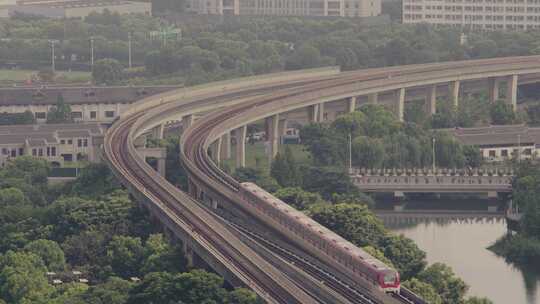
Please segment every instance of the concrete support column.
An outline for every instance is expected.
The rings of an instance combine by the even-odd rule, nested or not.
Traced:
[[[245,144],[246,140],[247,126],[243,126],[235,130],[236,146],[236,167],[238,168],[245,167],[246,163],[245,158]]]
[[[270,164],[278,152],[279,146],[279,114],[274,115],[266,118],[265,123],[266,121],[266,132],[268,144],[268,155]]]
[[[349,98],[347,103],[348,105],[348,113],[351,113],[355,111],[356,109],[356,105],[357,97],[355,96]]]
[[[164,125],[162,124],[160,124],[158,125],[152,129],[152,137],[155,139],[163,139],[164,137]]]
[[[499,93],[499,83],[497,78],[493,77],[488,79],[488,90],[489,100],[492,104],[500,98]]]
[[[194,121],[194,119],[193,115],[187,115],[182,117],[182,130],[184,131],[192,125]]]
[[[164,158],[157,158],[157,170],[159,174],[163,177],[167,176],[166,175],[166,159]]]
[[[318,111],[318,122],[324,122],[325,107],[324,103],[320,103],[318,107],[319,108]]]
[[[319,105],[311,105],[307,108],[308,110],[308,114],[310,123],[311,122],[320,122],[318,119],[320,115],[319,114]]]
[[[378,102],[378,93],[372,93],[368,95],[368,103],[373,104],[377,104]]]
[[[221,155],[221,159],[230,159],[231,157],[231,136],[230,132],[228,132],[224,134],[221,139],[221,147],[220,151]]]
[[[436,113],[437,93],[437,86],[435,85],[433,85],[426,90],[428,90],[426,100],[428,111],[429,114],[432,115]]]
[[[211,157],[217,165],[219,165],[221,160],[220,158],[221,154],[222,139],[221,137],[211,144],[210,149]]]
[[[286,119],[280,119],[278,129],[278,135],[281,136],[285,135],[288,127],[288,120]]]
[[[460,82],[458,79],[457,81],[451,82],[449,85],[449,97],[451,101],[453,106],[457,109],[457,108],[459,104],[459,98],[460,86]]]
[[[402,89],[398,89],[396,93],[397,93],[396,99],[397,105],[397,114],[399,121],[403,122],[404,120],[404,112],[405,92],[405,88],[400,88]]]
[[[191,247],[191,246],[188,245],[186,240],[183,241],[183,245],[182,247],[184,256],[186,259],[187,265],[185,265],[189,268],[195,267],[194,266],[194,253]]]
[[[512,108],[515,112],[517,105],[517,93],[518,75],[511,75],[510,77],[509,75],[507,82],[506,99],[506,103],[512,106]]]

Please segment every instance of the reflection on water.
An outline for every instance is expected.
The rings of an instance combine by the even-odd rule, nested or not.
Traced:
[[[476,296],[488,297],[496,304],[540,304],[540,275],[518,269],[506,263],[504,259],[485,249],[506,233],[506,223],[500,216],[492,217],[485,215],[476,217],[452,218],[443,218],[436,216],[425,218],[414,218],[414,216],[401,216],[393,217],[386,214],[382,217],[385,225],[396,233],[404,235],[414,240],[427,254],[428,263],[442,262],[452,267],[455,273],[460,277],[470,286],[469,295]]]

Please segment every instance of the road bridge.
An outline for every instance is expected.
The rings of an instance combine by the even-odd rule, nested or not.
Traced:
[[[425,99],[431,113],[435,113],[436,99],[442,92],[455,107],[459,102],[459,97],[464,94],[471,83],[484,84],[493,101],[501,98],[499,86],[506,85],[504,100],[515,108],[517,87],[523,79],[532,82],[540,80],[540,56],[529,56],[382,68],[342,73],[329,72],[285,74],[196,88],[180,90],[147,99],[137,104],[124,114],[109,133],[105,146],[106,155],[113,170],[130,190],[139,193],[150,209],[176,211],[171,213],[155,211],[157,219],[171,227],[180,227],[170,222],[182,214],[197,211],[197,215],[180,218],[194,227],[205,227],[204,232],[195,234],[190,228],[183,229],[179,236],[193,244],[198,253],[210,260],[220,257],[216,267],[229,278],[233,278],[252,288],[260,295],[271,302],[284,302],[277,290],[291,299],[310,301],[306,292],[309,280],[299,281],[297,271],[280,267],[286,263],[268,265],[263,258],[259,267],[260,255],[247,248],[242,254],[231,255],[230,249],[239,246],[237,234],[224,234],[230,226],[216,221],[210,209],[232,211],[240,208],[237,191],[238,183],[218,168],[217,164],[231,153],[221,151],[230,145],[231,133],[235,132],[237,143],[236,153],[237,166],[245,166],[245,137],[248,124],[263,120],[267,126],[271,158],[276,154],[283,117],[293,111],[306,111],[310,121],[323,122],[330,103],[341,103],[347,112],[355,111],[362,101],[377,103],[386,95],[399,120],[403,120],[404,104],[413,90],[425,90]],[[181,156],[188,172],[191,198],[185,196],[149,168],[135,150],[133,143],[138,136],[156,128],[156,137],[162,136],[162,125],[171,121],[183,121],[185,131],[181,140]],[[352,285],[363,291],[356,297],[346,298],[349,302],[370,303],[425,303],[402,287],[402,295],[395,298],[370,290],[368,285],[359,280]],[[346,279],[348,268],[335,257],[315,251],[302,254],[302,258],[313,256],[327,265],[336,278]],[[319,292],[326,297],[343,297],[357,289],[346,289],[328,277],[323,276],[326,287]],[[193,114],[215,111],[194,122]],[[315,278],[324,274],[307,266],[299,271],[316,272]],[[249,269],[238,269],[239,262],[253,266]],[[194,199],[206,202],[210,208],[201,206]],[[174,206],[181,206],[182,212],[178,213]],[[204,240],[211,246],[202,246]],[[256,223],[257,217],[248,218]]]
[[[396,197],[404,196],[405,193],[487,193],[489,197],[497,198],[497,193],[509,193],[512,189],[513,172],[500,170],[496,171],[464,170],[459,170],[441,169],[436,171],[415,169],[407,170],[401,170],[391,169],[381,170],[351,169],[350,174],[352,182],[363,192],[393,192]]]

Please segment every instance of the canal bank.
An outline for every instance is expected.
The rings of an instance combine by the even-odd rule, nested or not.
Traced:
[[[468,296],[488,297],[496,304],[540,304],[540,275],[530,271],[516,268],[486,248],[507,233],[506,222],[501,213],[489,213],[484,207],[491,203],[483,201],[473,202],[481,207],[476,210],[453,210],[455,214],[450,217],[440,209],[448,210],[452,206],[447,202],[431,202],[429,206],[436,206],[436,209],[429,210],[423,209],[417,212],[410,210],[403,212],[397,212],[392,216],[392,212],[387,210],[383,211],[379,210],[379,215],[387,227],[395,233],[403,235],[414,240],[419,247],[427,253],[427,260],[430,264],[440,262],[449,265],[459,277],[463,279],[470,287]],[[429,203],[424,201],[408,204],[411,205],[425,205]]]

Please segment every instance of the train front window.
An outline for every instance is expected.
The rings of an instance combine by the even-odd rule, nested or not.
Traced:
[[[385,274],[384,277],[384,284],[394,284],[395,282],[395,275],[391,273],[387,274]]]

